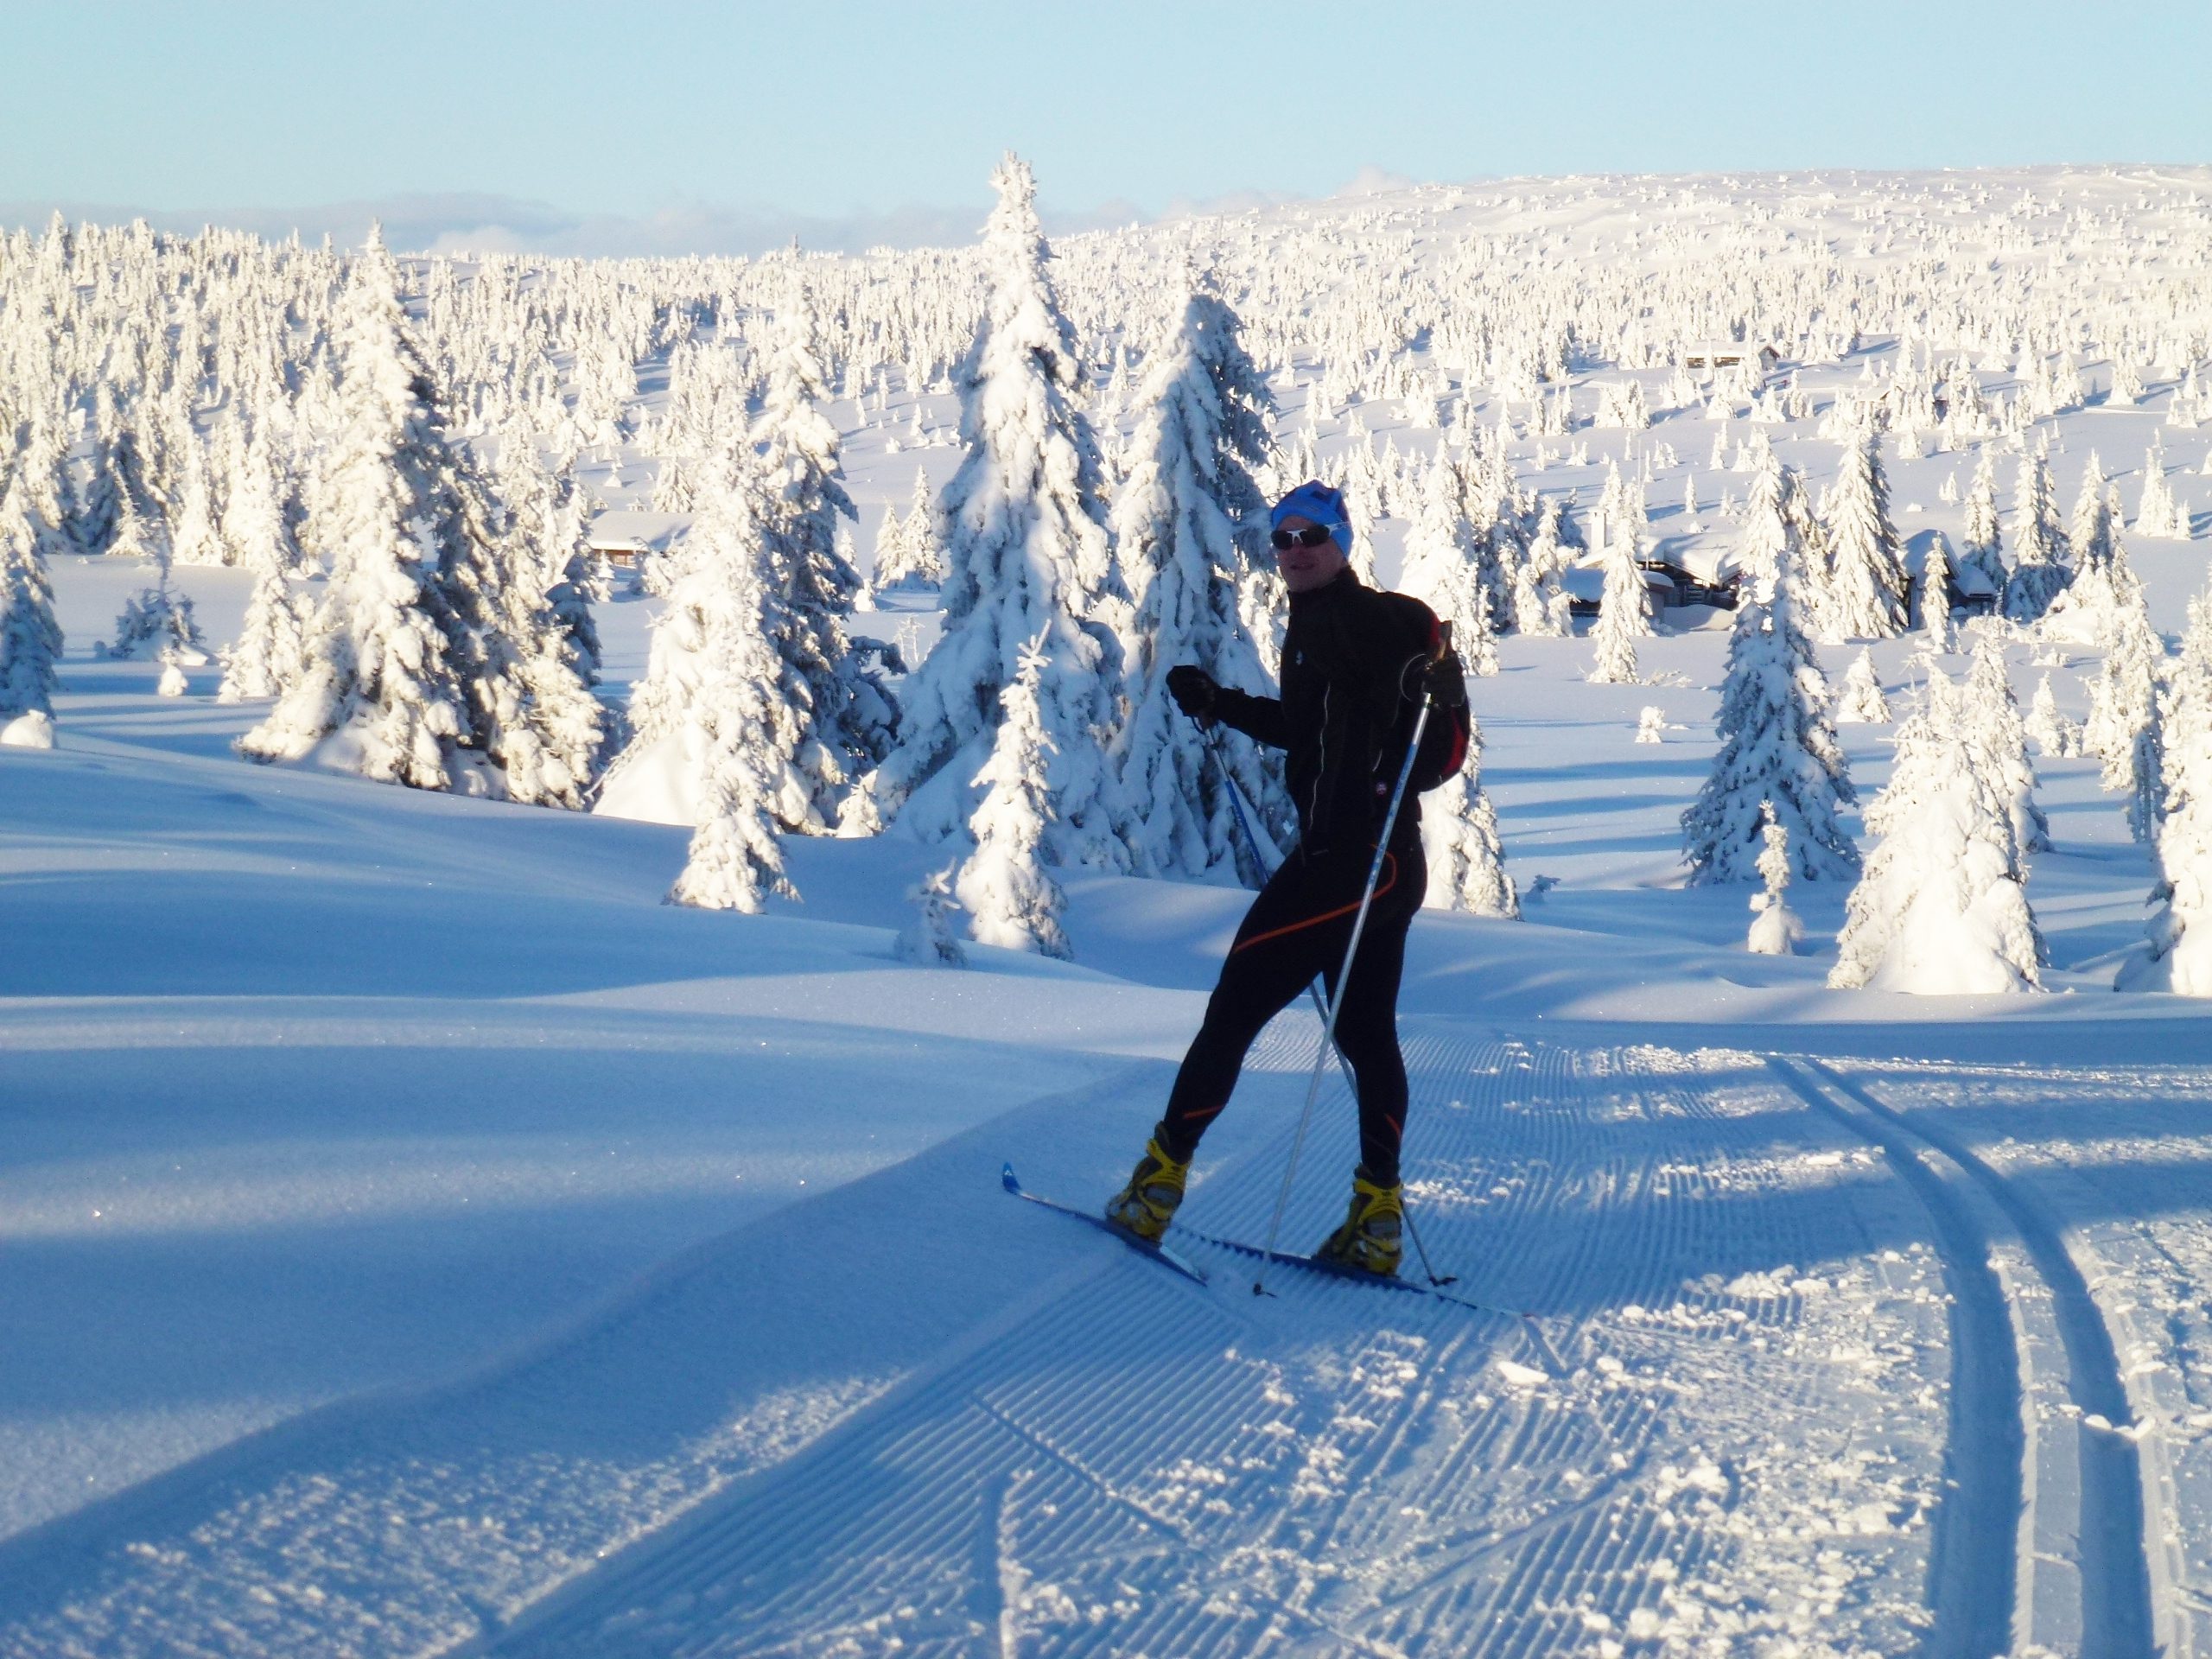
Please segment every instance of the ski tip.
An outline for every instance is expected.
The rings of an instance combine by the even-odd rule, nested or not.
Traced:
[[[1020,1193],[1021,1189],[1011,1162],[1007,1161],[1002,1165],[1001,1183],[1004,1189],[1010,1193]]]

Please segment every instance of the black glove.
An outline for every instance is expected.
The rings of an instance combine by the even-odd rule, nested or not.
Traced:
[[[1204,723],[1211,723],[1219,687],[1208,673],[1198,667],[1185,664],[1170,669],[1166,677],[1166,683],[1170,695],[1183,713]]]
[[[1455,652],[1447,648],[1441,656],[1427,663],[1421,673],[1421,683],[1427,699],[1434,708],[1444,710],[1464,709],[1467,704],[1464,668]]]

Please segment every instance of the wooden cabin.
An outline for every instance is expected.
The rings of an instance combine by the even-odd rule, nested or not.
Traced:
[[[590,524],[586,537],[590,550],[619,568],[633,569],[642,565],[649,556],[670,551],[689,532],[691,515],[616,508],[601,513]]]
[[[1716,370],[1746,363],[1753,365],[1763,374],[1773,372],[1781,361],[1779,354],[1771,346],[1734,341],[1707,341],[1684,346],[1679,360],[1684,368]]]

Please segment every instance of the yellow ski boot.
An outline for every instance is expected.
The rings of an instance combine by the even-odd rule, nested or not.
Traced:
[[[1108,1203],[1104,1213],[1107,1220],[1142,1239],[1157,1243],[1163,1236],[1184,1196],[1189,1164],[1173,1160],[1161,1149],[1156,1137],[1149,1141],[1127,1185]]]
[[[1382,1186],[1370,1180],[1363,1167],[1354,1171],[1353,1192],[1347,1219],[1313,1254],[1318,1262],[1382,1276],[1395,1276],[1401,1261],[1403,1216],[1401,1184]]]

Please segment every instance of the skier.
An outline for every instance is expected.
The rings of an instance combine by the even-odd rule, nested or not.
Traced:
[[[1180,709],[1206,727],[1217,721],[1287,753],[1287,779],[1300,822],[1298,845],[1258,894],[1240,926],[1160,1122],[1126,1186],[1108,1203],[1106,1218],[1144,1239],[1158,1242],[1184,1196],[1190,1161],[1205,1128],[1228,1102],[1248,1049],[1270,1018],[1324,974],[1332,1000],[1385,817],[1423,697],[1433,707],[1410,785],[1431,788],[1456,772],[1465,758],[1467,728],[1463,671],[1433,613],[1417,599],[1366,588],[1349,566],[1350,524],[1344,496],[1334,488],[1309,480],[1274,505],[1271,539],[1291,601],[1277,699],[1221,686],[1195,665],[1171,669],[1166,683]],[[1408,1090],[1395,1022],[1406,936],[1427,887],[1415,802],[1405,801],[1394,826],[1337,1020],[1336,1039],[1357,1082],[1361,1151],[1347,1219],[1315,1253],[1322,1260],[1382,1275],[1397,1271],[1403,1217],[1398,1160]]]

